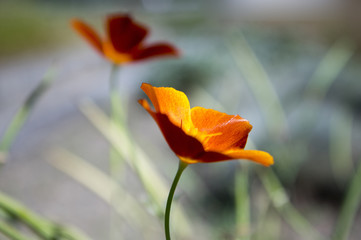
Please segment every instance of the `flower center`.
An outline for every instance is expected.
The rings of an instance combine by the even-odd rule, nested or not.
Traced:
[[[128,53],[121,53],[116,51],[110,41],[107,41],[103,43],[103,50],[106,57],[110,59],[114,62],[118,64],[120,64],[130,62],[132,61],[132,58],[130,54]]]

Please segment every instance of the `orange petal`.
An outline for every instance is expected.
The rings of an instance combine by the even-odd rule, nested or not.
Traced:
[[[243,150],[239,149],[241,150],[233,150],[226,152],[224,152],[224,154],[235,159],[245,159],[253,161],[261,164],[265,166],[269,166],[273,164],[274,162],[273,157],[268,153],[263,151],[255,150]]]
[[[127,15],[117,14],[119,15],[114,15],[108,18],[107,24],[108,30],[108,35],[113,45],[115,50],[122,53],[129,53],[134,47],[138,46],[148,33],[148,31],[145,27],[133,22],[131,18]]]
[[[251,124],[246,120],[237,115],[230,115],[211,109],[207,109],[200,107],[195,107],[191,109],[191,116],[193,124],[200,131],[210,135],[202,142],[207,152],[208,151],[213,151],[220,152],[225,151],[229,149],[239,148],[243,149],[245,147],[248,135],[252,128]]]
[[[145,48],[140,50],[135,53],[133,58],[137,60],[141,60],[154,57],[163,56],[179,56],[179,53],[177,49],[173,46],[169,44],[165,43],[160,43],[156,44],[153,44]]]
[[[189,131],[193,126],[191,120],[190,109],[190,105],[187,96],[183,92],[175,90],[174,88],[157,87],[153,87],[152,85],[145,83],[141,84],[141,88],[146,94],[148,96],[154,107],[156,112],[158,112],[167,115],[172,123],[177,126],[180,127],[186,131]]]
[[[96,49],[101,53],[103,54],[103,51],[102,42],[99,36],[93,29],[83,22],[77,19],[73,19],[71,22],[72,27],[82,36]]]
[[[236,150],[232,150],[223,152],[206,152],[201,156],[198,158],[198,162],[208,163],[228,160],[235,159],[245,159],[250,160],[263,165],[265,166],[269,166],[273,164],[274,162],[273,157],[268,153],[263,151],[253,150],[247,150],[240,149]]]
[[[157,123],[162,133],[168,144],[174,153],[182,159],[189,159],[189,161],[185,160],[188,163],[196,163],[197,156],[201,155],[204,151],[202,144],[195,138],[188,135],[183,131],[181,127],[173,124],[169,119],[167,115],[155,112],[151,108],[146,100],[143,99],[138,101],[151,115]]]

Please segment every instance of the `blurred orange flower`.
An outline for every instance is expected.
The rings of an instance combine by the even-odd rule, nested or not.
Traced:
[[[150,114],[157,123],[170,147],[177,156],[184,162],[189,164],[202,162],[204,163],[221,161],[233,159],[246,159],[268,166],[273,164],[273,157],[267,152],[255,150],[244,150],[247,141],[248,135],[252,128],[248,120],[244,119],[237,115],[230,115],[211,109],[207,109],[200,107],[195,107],[191,109],[187,96],[182,92],[172,88],[154,87],[149,84],[143,83],[141,88],[147,95],[156,110],[152,110],[148,102],[144,99],[138,101]]]
[[[163,56],[178,56],[178,52],[176,48],[170,44],[166,43],[158,43],[146,45],[144,41],[149,32],[147,28],[133,21],[133,20],[130,16],[121,14],[108,16],[106,25],[107,29],[107,36],[104,40],[88,25],[80,20],[74,18],[71,22],[73,28],[91,44],[94,48],[111,61],[117,64],[122,64],[146,59]]]

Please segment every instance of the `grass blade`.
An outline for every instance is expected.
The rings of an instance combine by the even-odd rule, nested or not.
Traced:
[[[11,226],[3,221],[0,220],[0,233],[1,233],[5,236],[12,240],[30,240],[30,238],[26,237],[19,232]]]
[[[349,239],[349,234],[357,212],[360,206],[361,200],[361,190],[360,186],[361,178],[361,164],[359,164],[358,168],[355,174],[352,179],[347,192],[346,197],[342,206],[339,218],[334,231],[333,235],[332,240],[345,240]]]
[[[144,235],[149,229],[149,224],[147,223],[154,221],[154,217],[150,215],[150,213],[145,210],[145,207],[140,205],[139,201],[120,186],[111,178],[100,170],[79,157],[65,150],[56,150],[51,153],[51,157],[49,161],[53,166],[65,173],[86,187],[114,208],[117,213],[124,218],[127,222],[136,226],[141,226],[144,231]]]
[[[346,181],[353,172],[352,151],[352,127],[353,117],[351,113],[345,109],[342,109],[341,112],[335,112],[331,118],[330,125],[330,161],[333,172],[338,182],[345,183]]]
[[[344,68],[350,59],[353,55],[357,46],[354,42],[348,39],[340,39],[332,46],[321,61],[313,75],[310,80],[306,88],[305,94],[305,98],[311,96],[315,97],[320,100],[324,99],[327,92],[332,84],[337,78],[337,77]]]
[[[259,169],[258,173],[261,180],[273,204],[276,209],[291,227],[301,236],[303,236],[307,239],[325,239],[297,210],[290,202],[286,192],[275,174],[271,169]]]
[[[250,230],[250,199],[248,189],[248,185],[249,171],[247,163],[240,163],[237,170],[236,174],[235,185],[235,191],[236,211],[236,215],[237,235],[236,240],[250,240],[251,231]]]
[[[73,229],[68,227],[64,227],[56,223],[49,221],[44,218],[39,216],[30,210],[20,203],[1,192],[0,193],[0,208],[4,210],[6,213],[20,221],[26,225],[36,234],[42,239],[46,240],[59,238],[57,237],[62,236],[68,236],[64,239],[73,240],[89,240],[89,238],[82,233]]]
[[[246,40],[242,34],[238,34],[238,38],[231,38],[228,43],[231,52],[238,66],[245,78],[254,95],[257,100],[262,111],[267,119],[266,123],[272,136],[279,136],[281,132],[287,131],[287,119],[276,91],[265,70]]]
[[[18,111],[14,117],[10,124],[6,130],[1,140],[0,145],[0,164],[6,161],[7,156],[10,148],[13,142],[21,128],[27,119],[29,114],[34,106],[38,100],[51,84],[55,77],[56,68],[52,67],[47,72],[40,83],[35,89],[28,97],[23,105]]]

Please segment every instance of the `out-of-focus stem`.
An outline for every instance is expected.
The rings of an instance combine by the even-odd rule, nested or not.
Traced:
[[[109,80],[109,84],[110,106],[110,119],[112,126],[122,129],[125,129],[125,121],[126,123],[123,107],[124,107],[122,103],[118,87],[119,82],[117,77],[120,70],[119,66],[113,63],[112,67]],[[122,162],[122,158],[116,151],[112,146],[109,154],[109,166],[111,177],[115,178],[119,171],[120,166],[120,162]]]
[[[121,122],[123,124],[125,119],[124,114],[123,107],[121,103],[121,98],[119,92],[118,86],[119,84],[117,76],[118,76],[120,71],[120,67],[118,65],[114,64],[112,66],[109,82],[110,86],[109,86],[111,109],[111,116],[113,121],[117,123]]]

